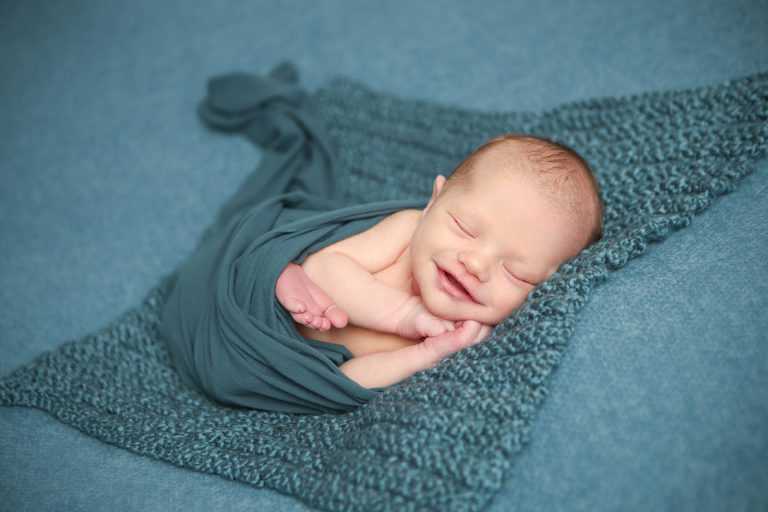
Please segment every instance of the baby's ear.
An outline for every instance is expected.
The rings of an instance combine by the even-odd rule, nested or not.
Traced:
[[[433,192],[432,199],[434,200],[438,195],[447,181],[444,175],[437,175],[434,181],[433,188]]]
[[[433,186],[433,191],[432,196],[429,202],[422,212],[422,215],[429,210],[436,200],[446,181],[447,181],[445,177],[439,174],[435,179]]]

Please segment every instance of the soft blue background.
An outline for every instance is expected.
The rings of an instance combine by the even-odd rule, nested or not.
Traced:
[[[264,72],[281,59],[293,59],[310,91],[343,73],[384,91],[485,110],[539,110],[571,100],[706,85],[768,69],[768,2],[688,0],[524,2],[520,1],[466,2],[251,2],[229,1],[3,0],[0,9],[0,376],[43,351],[97,329],[143,298],[145,292],[187,255],[219,206],[258,162],[259,152],[245,140],[211,133],[194,117],[208,76],[233,70]],[[768,510],[768,164],[764,160],[736,193],[721,199],[691,225],[619,272],[593,294],[532,431],[532,441],[518,459],[514,473],[487,510]],[[0,510],[308,510],[293,498],[164,464],[95,441],[35,410],[0,408]]]

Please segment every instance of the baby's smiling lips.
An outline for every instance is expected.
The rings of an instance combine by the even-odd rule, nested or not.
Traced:
[[[474,302],[479,304],[472,294],[456,276],[439,266],[438,267],[438,281],[442,288],[452,296],[457,298]]]

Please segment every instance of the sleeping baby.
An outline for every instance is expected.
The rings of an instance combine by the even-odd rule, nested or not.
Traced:
[[[339,367],[344,374],[365,388],[385,387],[400,381],[418,371],[434,365],[447,356],[484,339],[495,325],[521,305],[536,285],[554,274],[559,266],[601,237],[603,210],[597,182],[585,160],[569,148],[540,137],[507,134],[489,140],[457,166],[449,179],[437,175],[430,201],[423,210],[408,209],[395,212],[368,229],[311,253],[300,265],[289,263],[277,279],[275,291],[279,303],[290,312],[298,332],[305,338],[344,345],[354,356]]]

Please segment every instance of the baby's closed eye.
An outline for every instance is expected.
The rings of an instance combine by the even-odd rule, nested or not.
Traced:
[[[502,265],[502,270],[508,277],[514,281],[521,282],[528,285],[533,286],[537,284],[523,277],[518,273],[511,270],[504,265]]]
[[[457,219],[452,215],[450,215],[452,220],[454,224],[462,233],[471,238],[475,238],[475,237],[469,228]]]

